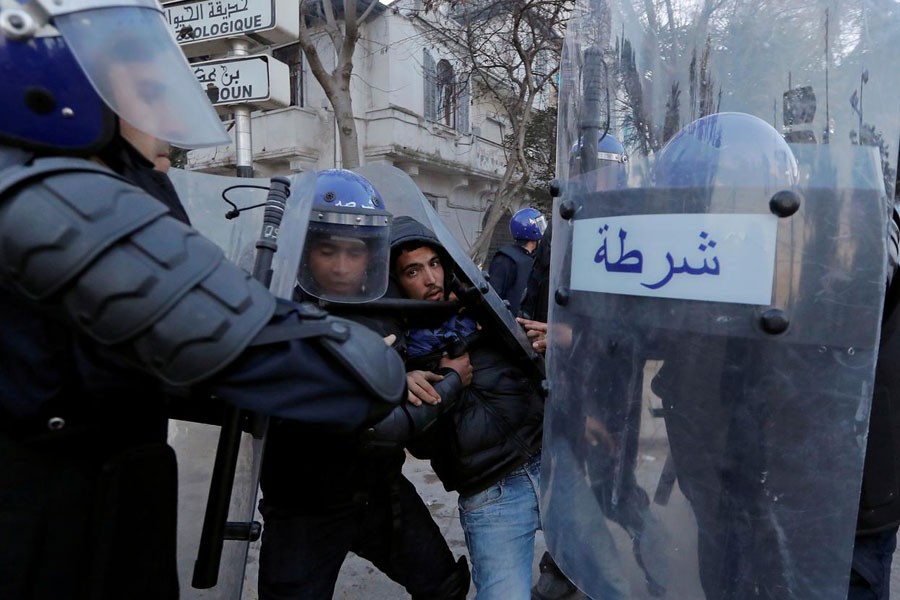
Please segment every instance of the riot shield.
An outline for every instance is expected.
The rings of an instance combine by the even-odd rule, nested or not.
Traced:
[[[579,2],[565,40],[560,86],[558,164],[562,193],[555,203],[547,366],[550,391],[546,410],[542,472],[542,519],[547,545],[562,571],[590,597],[605,599],[665,597],[683,599],[844,599],[847,593],[885,283],[886,217],[894,197],[900,117],[895,95],[900,79],[892,60],[900,14],[862,1],[792,3],[760,1],[636,3],[626,0]],[[623,177],[606,177],[596,150],[607,135],[622,141],[628,156]]]
[[[535,352],[523,330],[495,290],[489,285],[480,269],[474,264],[458,241],[443,223],[428,200],[408,174],[393,166],[377,165],[366,165],[353,170],[367,178],[383,197],[394,217],[408,216],[425,225],[434,232],[455,264],[455,272],[477,297],[477,303],[480,308],[480,317],[490,319],[502,338],[505,347],[511,349],[519,360],[530,363],[543,375],[544,369],[542,357]]]
[[[195,228],[223,248],[227,257],[250,273],[254,271],[256,255],[263,238],[278,241],[271,265],[270,288],[276,296],[289,298],[293,288],[305,232],[306,217],[300,214],[304,205],[307,211],[314,185],[314,175],[299,175],[292,178],[290,195],[285,204],[279,231],[269,231],[273,226],[264,222],[264,211],[271,180],[217,176],[171,169],[169,175]],[[226,531],[220,561],[217,547],[212,549],[213,556],[204,578],[209,580],[198,589],[195,567],[202,531],[209,529],[207,508],[210,497],[230,491],[212,488],[214,464],[220,442],[220,426],[229,420],[227,410],[219,403],[191,398],[172,401],[173,415],[169,428],[169,442],[179,457],[179,520],[178,557],[181,598],[237,599],[241,597],[250,540],[258,536],[258,531]],[[238,416],[243,431],[240,435],[234,477],[227,506],[227,522],[237,524],[251,524],[254,520],[266,421],[243,414]]]

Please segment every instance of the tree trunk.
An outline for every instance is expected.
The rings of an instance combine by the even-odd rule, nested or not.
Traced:
[[[357,131],[349,91],[330,99],[335,111],[341,154],[341,169],[352,169],[360,166],[360,156]]]

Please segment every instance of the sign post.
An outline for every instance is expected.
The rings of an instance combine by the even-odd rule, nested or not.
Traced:
[[[235,127],[235,139],[236,173],[238,177],[253,178],[251,115],[250,105],[241,103],[233,106],[233,112]],[[247,41],[236,38],[231,40],[232,49],[230,55],[240,57],[249,55]]]

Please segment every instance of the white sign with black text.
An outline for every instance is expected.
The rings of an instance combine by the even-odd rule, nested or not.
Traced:
[[[299,4],[297,0],[189,0],[163,3],[164,16],[176,39],[188,56],[227,51],[227,38],[246,36],[264,43],[280,43],[295,40],[299,32]]]
[[[775,267],[778,217],[767,214],[660,214],[605,217],[574,221],[572,243],[571,286],[573,290],[640,296],[763,305],[771,304]]]
[[[257,107],[266,109],[287,106],[290,101],[289,78],[289,69],[287,65],[266,55],[224,59],[204,62],[192,63],[191,67],[201,86],[215,106],[224,106],[238,104],[251,104]]]

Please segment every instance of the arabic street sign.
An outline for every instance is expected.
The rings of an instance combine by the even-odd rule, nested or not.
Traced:
[[[764,305],[771,304],[775,267],[777,216],[770,214],[689,214],[671,215],[651,214],[585,219],[574,223],[572,249],[571,288],[575,290],[641,296]]]
[[[236,104],[251,104],[257,107],[267,109],[283,107],[290,104],[289,69],[287,65],[266,55],[248,56],[193,63],[191,67],[201,86],[206,92],[214,106],[226,106]]]
[[[225,52],[229,49],[227,38],[246,36],[261,43],[273,44],[295,41],[299,34],[299,3],[295,0],[179,0],[172,2],[164,2],[164,15],[176,39],[188,57]]]

